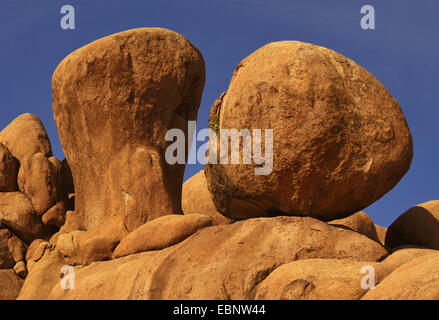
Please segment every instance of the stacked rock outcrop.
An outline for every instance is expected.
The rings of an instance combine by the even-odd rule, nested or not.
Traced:
[[[437,203],[431,202],[410,209],[386,229],[376,225],[363,209],[389,191],[409,169],[413,151],[410,132],[399,105],[377,79],[353,61],[326,48],[294,41],[272,43],[258,50],[240,63],[235,71],[228,90],[213,104],[210,123],[221,139],[221,129],[273,129],[273,168],[266,175],[255,175],[255,164],[211,163],[183,184],[184,164],[166,161],[167,130],[177,129],[184,133],[188,143],[187,121],[196,119],[205,79],[204,61],[200,52],[184,37],[172,31],[158,28],[141,28],[122,32],[100,39],[73,52],[60,63],[53,76],[53,112],[66,160],[61,162],[52,156],[49,140],[39,119],[29,114],[19,117],[0,133],[0,270],[0,299],[63,299],[408,299],[438,299]],[[60,286],[66,266],[74,270],[75,290]],[[373,271],[373,286],[363,286],[364,267]]]
[[[67,199],[68,190],[66,189],[65,174],[61,161],[53,157],[50,142],[46,132],[41,122],[34,114],[24,114],[14,120],[0,132],[0,267],[2,274],[2,285],[9,288],[0,298],[11,299],[17,296],[28,271],[25,257],[28,246],[36,239],[43,239],[47,240],[56,232],[60,225],[51,223],[52,219],[47,219],[48,215],[55,208],[62,208],[56,212],[61,221],[68,207],[63,204]]]

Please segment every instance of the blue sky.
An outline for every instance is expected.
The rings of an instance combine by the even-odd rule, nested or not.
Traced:
[[[57,65],[67,54],[92,41],[110,34],[137,27],[162,27],[171,29],[185,36],[200,49],[206,61],[207,77],[198,119],[198,129],[206,128],[209,111],[216,98],[227,88],[234,69],[241,60],[266,43],[283,40],[298,40],[328,47],[354,60],[376,76],[400,103],[410,127],[414,142],[414,157],[410,171],[393,190],[365,210],[376,223],[387,226],[411,206],[430,200],[438,199],[439,151],[437,140],[439,133],[438,119],[439,115],[438,101],[439,47],[439,2],[435,0],[362,1],[358,0],[269,0],[163,0],[159,1],[137,0],[113,1],[105,0],[18,0],[10,1],[0,0],[0,128],[4,127],[18,115],[28,112],[36,114],[43,122],[50,137],[55,156],[64,159],[52,113],[51,76]],[[73,5],[76,11],[76,30],[64,30],[60,28],[60,8],[66,4]],[[376,30],[364,30],[360,29],[361,7],[367,4],[374,5],[376,16]],[[202,169],[202,165],[187,165],[185,179]]]

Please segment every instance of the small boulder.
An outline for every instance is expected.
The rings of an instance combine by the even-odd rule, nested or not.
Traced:
[[[28,273],[27,270],[26,265],[24,261],[17,261],[13,269],[14,271],[20,278],[25,279]]]
[[[346,227],[353,231],[357,232],[366,236],[376,241],[379,241],[375,225],[370,217],[363,211],[360,211],[346,218],[335,220],[330,221],[329,224],[336,226],[341,226]]]
[[[43,153],[36,153],[33,155],[29,155],[23,158],[18,176],[18,181],[19,189],[31,200],[37,214],[42,215],[53,206],[55,205],[57,201],[63,198],[61,194],[62,189],[61,184],[62,170],[63,170],[61,161],[60,161],[54,157],[47,158]]]
[[[420,204],[410,209],[397,218],[388,228],[386,234],[385,245],[390,248],[394,248],[406,245],[412,245],[425,247],[437,250],[439,250],[439,200],[435,200]]]
[[[25,157],[34,155],[36,153],[42,153],[47,157],[52,157],[52,152],[51,145],[47,133],[40,120],[37,116],[28,113],[19,116],[15,119],[5,128],[0,133],[0,142],[8,148],[12,155],[22,163]]]
[[[9,250],[12,254],[14,261],[17,262],[25,260],[26,251],[27,249],[25,245],[20,239],[15,236],[12,236],[8,241],[8,246]]]
[[[61,201],[47,211],[42,217],[42,222],[46,225],[50,225],[58,227],[62,227],[65,223],[66,209],[65,202]]]
[[[212,219],[212,224],[215,225],[229,224],[235,221],[235,220],[224,216],[216,210],[215,206],[212,200],[212,198],[207,186],[204,170],[202,170],[190,178],[183,184],[182,193],[182,209],[184,214],[204,214],[208,216]]]
[[[136,253],[162,249],[176,244],[182,241],[196,232],[200,229],[213,225],[210,217],[200,214],[189,214],[187,215],[169,215],[158,218],[140,227],[124,238],[116,248],[113,255],[117,258]]]
[[[119,238],[109,235],[105,235],[103,236],[98,236],[90,238],[85,241],[81,244],[81,259],[80,263],[84,265],[96,261],[103,261],[111,259],[116,248],[120,242]]]
[[[41,243],[48,243],[41,239],[34,239],[36,240],[32,241],[28,247],[26,254],[26,262],[28,265],[30,261],[31,261],[34,254],[38,249]],[[44,250],[39,257],[38,259],[41,258],[41,257],[44,252]]]

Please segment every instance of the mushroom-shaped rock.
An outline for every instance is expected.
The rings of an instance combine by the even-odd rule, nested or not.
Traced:
[[[123,239],[114,252],[114,257],[120,257],[136,253],[162,249],[177,244],[193,234],[200,229],[212,225],[212,221],[210,217],[200,214],[189,214],[187,215],[169,215],[158,218],[138,228]]]
[[[223,150],[217,150],[212,145],[209,152],[223,153],[217,164],[210,162],[205,167],[208,186],[218,211],[229,217],[242,219],[259,216],[290,215],[311,216],[325,221],[343,218],[361,210],[381,197],[395,186],[410,167],[413,153],[412,137],[399,104],[376,78],[353,61],[336,52],[320,46],[294,41],[283,41],[269,44],[259,49],[241,62],[235,70],[227,92],[214,105],[211,112],[210,122],[225,142],[230,134],[238,143],[229,142],[229,149],[240,155],[238,164],[232,164],[232,151],[226,156],[227,145],[218,142],[217,148],[225,146]],[[230,129],[225,136],[223,129]]]
[[[18,173],[19,163],[16,158],[12,156],[7,147],[0,143],[0,192],[7,192],[18,191],[17,178]]]
[[[168,129],[177,129],[185,133],[187,143],[187,121],[196,119],[205,79],[205,67],[202,55],[186,38],[172,31],[159,28],[140,28],[114,34],[90,43],[67,56],[57,67],[52,79],[54,116],[65,155],[72,172],[75,190],[75,210],[73,215],[67,214],[66,224],[70,225],[70,216],[81,224],[77,229],[85,229],[94,234],[121,233],[120,238],[148,221],[164,215],[181,212],[181,189],[185,164],[169,164],[165,158],[166,149],[172,142],[165,139]]]
[[[364,235],[374,240],[379,241],[375,225],[370,217],[363,211],[360,211],[346,218],[334,220],[329,222],[330,224],[338,226],[346,227],[354,231]]]
[[[397,218],[387,229],[385,241],[386,246],[390,248],[394,248],[406,245],[412,245],[425,247],[437,250],[439,250],[439,200],[435,200],[417,205],[407,211]]]
[[[183,184],[182,193],[182,209],[184,214],[204,214],[208,216],[212,219],[212,224],[215,225],[228,224],[234,222],[234,220],[224,216],[216,210],[215,206],[207,186],[205,175],[203,170],[202,170],[190,178]]]

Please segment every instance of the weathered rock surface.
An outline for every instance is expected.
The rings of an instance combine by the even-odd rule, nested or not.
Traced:
[[[17,159],[13,157],[9,150],[4,145],[0,143],[0,192],[9,192],[18,191],[17,179],[19,163]]]
[[[26,256],[25,256],[27,264],[29,264],[35,253],[38,249],[41,243],[47,243],[45,244],[49,243],[47,242],[42,239],[36,239],[30,243],[26,252]],[[38,261],[41,257],[44,252],[44,250],[36,260]]]
[[[8,246],[9,250],[11,253],[15,262],[24,261],[25,259],[26,251],[27,249],[25,245],[20,239],[15,236],[11,236],[8,240]]]
[[[405,248],[397,251],[388,256],[381,262],[361,262],[344,260],[328,259],[317,259],[301,260],[282,265],[276,269],[264,280],[257,286],[255,299],[268,300],[356,300],[360,299],[371,290],[376,290],[370,288],[369,285],[377,286],[380,282],[394,270],[416,258],[438,253],[434,250],[415,248]],[[374,275],[371,277],[371,268],[373,268]]]
[[[71,229],[63,228],[63,232],[78,230],[87,230],[89,237],[115,235],[120,239],[146,222],[158,217],[174,213],[181,214],[181,188],[184,170],[184,164],[169,165],[165,159],[165,151],[170,142],[165,140],[166,132],[172,128],[181,129],[187,138],[187,121],[196,119],[205,79],[205,67],[202,55],[188,40],[173,31],[157,28],[140,28],[119,33],[100,39],[77,50],[65,58],[56,69],[52,80],[54,117],[59,133],[62,146],[72,173],[75,186],[75,214],[67,214],[66,223]]]
[[[312,218],[287,217],[252,219],[231,224],[204,228],[177,245],[158,251],[135,254],[109,261],[94,263],[88,266],[75,268],[76,290],[62,290],[58,284],[59,278],[51,280],[53,288],[48,298],[53,299],[144,299],[248,299],[254,296],[256,285],[281,264],[303,259],[320,258],[375,262],[389,254],[380,244],[360,234],[332,226]],[[38,280],[33,274],[34,270],[41,272],[44,267],[36,263],[27,279]],[[27,292],[26,282],[20,297],[35,298],[35,292]],[[36,281],[32,286],[43,285]]]
[[[9,269],[4,270],[0,270],[0,300],[15,300],[19,294],[24,281],[18,277],[13,270]]]
[[[426,248],[418,247],[401,247],[385,258],[382,263],[393,267],[394,269],[403,265],[408,262],[412,261],[414,259],[425,256],[438,253],[438,251]]]
[[[386,266],[379,263],[360,262],[334,259],[310,259],[296,261],[283,265],[275,270],[264,280],[257,286],[255,299],[260,300],[358,300],[370,289],[362,288],[362,279],[366,274],[361,272],[363,267],[368,266],[374,267],[376,284],[392,271]]]
[[[46,225],[50,225],[58,227],[62,227],[63,226],[65,222],[66,210],[65,202],[61,201],[60,201],[46,212],[42,217],[42,222]]]
[[[204,214],[208,216],[212,219],[212,224],[215,225],[228,224],[234,222],[235,220],[224,216],[216,210],[216,209],[207,186],[204,170],[202,170],[190,178],[183,184],[182,193],[182,209],[184,214]]]
[[[9,250],[8,244],[8,240],[12,237],[12,235],[9,230],[5,229],[0,229],[0,269],[9,269],[13,267],[15,263],[12,254]]]
[[[403,265],[395,270],[389,275],[379,284],[375,288],[364,295],[362,299],[367,300],[439,300],[439,253],[419,257]]]
[[[0,192],[0,222],[12,231],[24,241],[29,243],[33,240],[38,238],[45,239],[49,238],[53,232],[52,228],[44,226],[39,216],[35,212],[31,202],[25,195],[19,192],[5,192],[7,193]]]
[[[62,163],[54,157],[47,158],[43,153],[36,153],[31,156],[29,155],[23,158],[18,176],[18,184],[21,191],[30,199],[37,214],[42,215],[59,201],[65,198],[66,194],[62,194],[63,189],[62,186]]]
[[[217,210],[226,216],[241,219],[258,216],[289,215],[312,216],[325,221],[343,218],[361,210],[387,193],[409,169],[413,153],[411,135],[402,111],[397,102],[376,78],[353,61],[331,50],[314,45],[293,41],[269,43],[242,61],[236,69],[227,92],[213,107],[211,113],[211,122],[217,121],[219,129],[273,129],[273,166],[271,174],[255,175],[255,169],[266,170],[254,164],[207,164],[205,169],[208,186]],[[259,140],[265,146],[265,137]],[[252,132],[253,140],[259,141]]]
[[[410,209],[396,219],[389,227],[387,231],[385,243],[389,248],[393,248],[405,245],[412,245],[425,247],[433,249],[439,250],[439,200],[434,200],[416,206]]]
[[[59,251],[55,248],[51,250],[49,247],[47,242],[40,244],[39,248],[44,248],[42,255],[38,260],[33,262],[29,268],[28,267],[29,272],[24,283],[19,296],[16,298],[19,300],[37,300],[46,299],[51,289],[55,286],[60,286],[60,277],[61,269],[66,263]]]
[[[14,157],[18,159],[21,163],[26,156],[31,156],[37,153],[41,152],[47,157],[52,157],[52,152],[51,145],[47,133],[38,117],[32,114],[27,113],[20,116],[14,120],[5,128],[0,133],[0,143],[6,146]]]
[[[176,244],[182,241],[204,227],[212,226],[212,221],[210,217],[202,214],[190,214],[186,215],[170,215],[161,217],[149,222],[138,228],[125,237],[117,247],[114,252],[114,257],[122,257],[127,255],[136,253],[163,249]]]
[[[388,229],[376,224],[375,223],[375,227],[379,241],[384,245],[385,243],[385,239],[387,230]]]
[[[370,217],[363,211],[360,211],[346,218],[334,220],[328,222],[332,225],[336,225],[346,227],[354,231],[364,235],[374,240],[379,241],[375,225]]]

